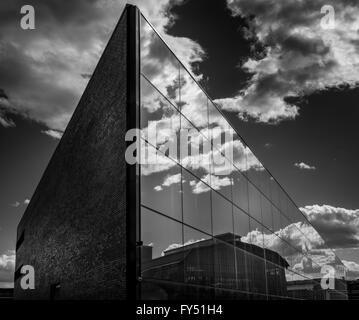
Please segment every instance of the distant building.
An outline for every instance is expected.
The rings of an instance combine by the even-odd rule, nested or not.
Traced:
[[[10,288],[0,288],[0,301],[3,300],[12,300],[13,298],[14,289]]]
[[[348,297],[349,300],[359,300],[359,280],[350,280],[352,281],[347,281],[347,285]]]
[[[334,290],[329,289],[323,290],[321,286],[321,278],[316,278],[316,279],[293,281],[288,283],[287,291],[289,296],[293,298],[305,300],[347,300],[349,297],[349,293],[346,286],[345,281],[339,279],[335,279]]]
[[[181,299],[221,298],[226,299],[292,299],[303,298],[316,299],[317,295],[302,294],[298,281],[307,286],[311,282],[313,269],[320,273],[322,265],[329,263],[339,270],[343,265],[285,191],[256,157],[226,116],[205,92],[197,81],[135,6],[127,5],[111,37],[64,134],[36,189],[17,230],[15,285],[15,299],[140,299],[144,298]],[[32,265],[35,271],[35,290],[23,290],[20,286],[22,265]],[[129,130],[141,128],[138,146],[127,134]],[[143,163],[125,161],[126,150],[131,159],[146,156],[150,161]],[[180,137],[185,142],[182,148],[175,144]],[[339,295],[346,297],[341,291],[335,291]],[[172,155],[180,150],[178,157]],[[293,295],[293,290],[301,293]]]
[[[194,298],[199,295],[203,299],[215,298],[220,299],[226,298],[241,299],[263,299],[262,292],[269,291],[271,295],[280,297],[286,295],[287,284],[284,270],[289,266],[287,262],[275,252],[267,249],[263,249],[254,245],[241,242],[240,237],[236,237],[232,234],[218,235],[219,242],[213,239],[203,240],[178,248],[165,251],[163,256],[150,260],[148,247],[143,251],[146,256],[142,255],[143,275],[147,280],[144,285],[146,289],[142,295],[143,299],[177,299]],[[234,238],[234,248],[224,241],[233,241]],[[214,287],[209,289],[207,283],[214,283]],[[265,261],[272,263],[270,267],[265,265]],[[178,289],[177,284],[182,284],[182,289]],[[252,271],[249,277],[249,267]],[[160,283],[155,279],[161,279]],[[266,257],[264,261],[262,254]]]

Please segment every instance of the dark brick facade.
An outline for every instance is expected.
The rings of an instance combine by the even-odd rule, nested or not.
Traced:
[[[124,157],[126,147],[125,134],[127,129],[126,110],[128,101],[127,64],[128,46],[127,21],[128,17],[125,10],[105,50],[89,83],[63,136],[44,174],[18,227],[18,239],[23,235],[24,239],[17,250],[16,259],[16,270],[25,263],[35,267],[35,290],[22,290],[18,279],[15,283],[15,299],[50,299],[51,286],[61,284],[56,297],[63,299],[126,299],[126,165]]]

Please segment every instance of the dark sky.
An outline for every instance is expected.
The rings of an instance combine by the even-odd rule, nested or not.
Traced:
[[[287,120],[275,125],[261,124],[250,121],[242,121],[232,113],[227,113],[243,137],[262,162],[282,184],[299,206],[314,204],[329,204],[333,206],[354,209],[359,208],[359,170],[357,164],[359,153],[357,122],[359,115],[359,88],[350,89],[345,86],[341,89],[330,89],[316,92],[305,97],[303,101],[292,99],[300,107],[299,114],[295,121]],[[206,60],[198,65],[198,72],[204,75],[203,85],[213,99],[235,95],[238,90],[245,86],[250,75],[238,68],[239,62],[251,55],[250,42],[242,37],[241,26],[247,26],[247,20],[239,17],[232,17],[224,1],[211,1],[198,0],[188,1],[183,5],[175,7],[173,11],[178,17],[174,26],[169,29],[169,33],[175,36],[183,36],[196,40],[206,51]],[[315,166],[317,170],[304,172],[292,165],[297,162],[303,162]],[[205,14],[197,15],[202,7],[206,8]]]
[[[16,227],[26,207],[25,200],[30,199],[53,152],[58,142],[58,141],[51,137],[40,133],[45,127],[32,121],[25,120],[18,117],[13,117],[17,124],[16,128],[4,128],[0,126],[0,147],[2,151],[0,159],[0,172],[1,180],[0,185],[1,193],[0,210],[1,214],[0,237],[0,252],[2,253],[15,248]]]
[[[192,42],[178,42],[178,52],[184,51],[183,57],[196,75],[202,76],[201,83],[213,99],[227,99],[218,101],[252,150],[288,192],[299,206],[315,212],[313,224],[326,217],[329,226],[348,225],[359,227],[358,166],[359,146],[356,140],[359,136],[357,128],[359,91],[355,84],[359,79],[359,34],[345,32],[346,36],[329,44],[325,42],[327,35],[320,30],[302,38],[290,35],[290,30],[304,25],[317,26],[320,22],[312,22],[311,10],[317,11],[319,19],[322,0],[315,5],[309,2],[305,8],[292,1],[279,2],[278,8],[268,8],[264,0],[234,1],[230,11],[225,0],[189,0],[181,2],[169,11],[174,19],[168,27],[168,17],[159,9],[169,1],[156,1],[135,1],[160,32],[167,35],[169,44],[175,45],[177,37],[189,38]],[[77,6],[69,6],[58,1],[34,2],[39,14],[38,28],[30,34],[19,30],[17,1],[7,0],[1,4],[9,10],[0,10],[0,45],[0,97],[0,258],[13,256],[17,225],[26,207],[25,200],[30,198],[58,142],[56,138],[64,129],[88,80],[85,75],[91,73],[123,8],[123,1],[119,1],[116,9],[94,7],[83,0],[75,1]],[[349,8],[353,19],[344,20],[337,28],[351,29],[349,23],[357,21],[359,10],[352,1],[337,1],[336,10],[342,12]],[[346,261],[352,261],[352,268],[359,271],[359,249],[339,250]],[[200,47],[203,52],[201,59],[194,59],[189,53],[198,52]],[[245,64],[250,59],[264,64]],[[345,48],[336,55],[330,54],[338,48]],[[280,26],[268,32],[275,21]],[[359,241],[359,230],[352,236]],[[294,164],[304,163],[300,167]]]

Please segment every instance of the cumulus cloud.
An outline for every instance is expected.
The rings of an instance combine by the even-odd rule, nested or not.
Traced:
[[[309,165],[303,162],[296,162],[298,163],[294,163],[294,166],[302,170],[316,170],[316,167],[314,166]]]
[[[203,193],[210,191],[210,187],[202,181],[201,180],[197,181],[193,180],[189,182],[190,186],[192,187],[192,191],[194,194],[198,194]],[[208,184],[208,181],[207,182]]]
[[[194,194],[198,194],[208,192],[210,189],[208,185],[209,185],[215,190],[219,190],[223,187],[224,187],[228,186],[232,184],[232,182],[230,178],[226,176],[223,177],[210,174],[206,174],[202,179],[202,181],[197,181],[193,180],[189,182],[190,186],[192,187],[192,191]]]
[[[8,251],[0,255],[0,287],[9,286],[6,284],[12,283],[15,266],[15,251],[11,250]],[[4,284],[6,285],[1,285]]]
[[[359,78],[358,66],[359,62],[358,36],[359,22],[359,8],[356,0],[335,1],[334,7],[335,11],[336,25],[334,29],[325,29],[321,27],[321,20],[324,15],[320,12],[321,7],[327,4],[326,0],[311,1],[279,0],[275,2],[264,0],[227,0],[227,4],[233,15],[252,17],[246,32],[247,36],[256,39],[266,47],[265,54],[259,59],[249,58],[241,66],[252,75],[251,82],[236,96],[216,100],[225,110],[237,112],[239,117],[243,119],[252,118],[260,122],[270,122],[275,123],[284,119],[293,119],[300,113],[297,106],[289,103],[287,97],[303,97],[319,90],[324,90],[330,87],[338,87],[343,84],[353,87],[357,85]]]
[[[168,187],[174,184],[180,183],[181,181],[181,173],[173,175],[167,175],[162,184],[162,185],[155,186],[154,190],[159,191],[163,190],[163,187]]]
[[[329,247],[338,248],[349,248],[359,246],[359,209],[354,210],[331,206],[329,205],[309,205],[299,209],[307,215],[308,219],[323,237],[326,241]]]
[[[349,271],[356,272],[358,272],[359,274],[359,264],[355,262],[352,261],[342,260],[343,264],[347,267]]]
[[[7,127],[15,126],[9,115],[16,113],[44,124],[50,129],[45,133],[57,138],[65,128],[93,71],[127,1],[81,0],[69,3],[57,0],[40,1],[35,0],[30,4],[35,8],[36,20],[36,30],[24,31],[19,27],[19,9],[24,4],[17,0],[2,0],[0,6],[0,89],[7,94],[0,94],[0,125]],[[196,42],[186,38],[178,38],[166,34],[166,28],[176,19],[170,13],[169,8],[174,4],[180,4],[182,0],[135,0],[129,2],[138,6],[186,65],[190,68],[193,62],[200,61],[203,50]]]

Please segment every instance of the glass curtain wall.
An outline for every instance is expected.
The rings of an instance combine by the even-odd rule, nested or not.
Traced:
[[[141,254],[141,270],[142,274],[141,295],[143,299],[291,299],[320,298],[324,296],[320,288],[321,269],[323,265],[330,265],[336,268],[344,268],[342,263],[275,180],[255,156],[219,110],[147,21],[141,15],[140,28],[140,108],[142,139],[141,155],[147,158],[140,166],[141,208],[140,238],[142,243]],[[296,289],[298,284],[305,284],[309,288],[304,292]],[[227,148],[233,149],[233,154],[228,157]],[[223,138],[232,137],[228,141]]]

